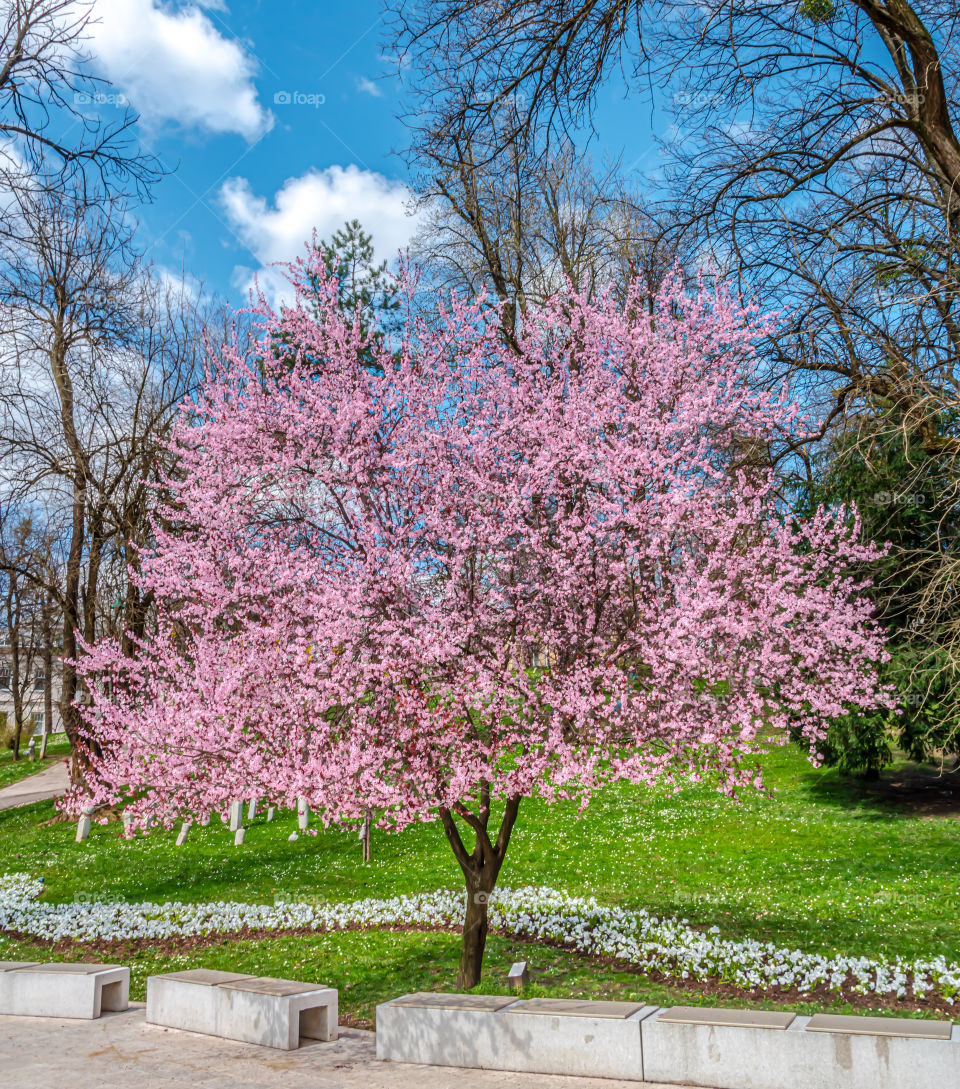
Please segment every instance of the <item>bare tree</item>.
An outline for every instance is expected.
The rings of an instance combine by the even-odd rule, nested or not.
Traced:
[[[33,567],[37,545],[30,519],[18,519],[10,526],[0,511],[0,585],[3,589],[0,610],[3,621],[3,650],[0,654],[0,668],[5,680],[4,689],[10,692],[13,720],[11,739],[14,760],[19,760],[21,741],[28,711],[32,710],[36,668],[41,654],[41,619],[40,600],[35,587],[20,571]]]
[[[163,470],[167,453],[162,443],[177,405],[193,386],[200,347],[195,326],[199,305],[184,288],[164,288],[138,261],[120,203],[104,199],[92,202],[78,189],[69,198],[42,190],[17,192],[17,222],[7,231],[0,269],[0,487],[19,507],[41,513],[60,552],[44,570],[23,571],[51,596],[62,616],[63,667],[60,711],[73,749],[75,774],[82,776],[86,755],[78,745],[78,680],[72,661],[79,653],[78,634],[90,642],[118,619],[103,602],[104,592],[119,593],[123,627],[141,631],[149,605],[124,575],[128,564],[136,564],[136,545],[145,543],[150,484]]]
[[[501,304],[505,339],[515,344],[516,323],[529,307],[568,287],[588,295],[610,285],[621,290],[638,274],[655,291],[678,255],[637,196],[620,177],[616,162],[597,172],[588,156],[568,142],[543,148],[532,135],[517,132],[517,105],[501,102],[489,129],[476,133],[460,119],[452,118],[448,126],[421,132],[410,153],[424,225],[412,243],[412,256],[429,271],[432,281],[472,296],[484,289]]]
[[[712,253],[720,271],[738,278],[745,293],[792,309],[792,321],[769,346],[776,382],[787,371],[826,418],[826,425],[859,399],[883,398],[896,404],[907,427],[920,427],[928,452],[960,452],[960,436],[937,431],[938,411],[928,411],[931,397],[955,404],[953,364],[960,350],[956,317],[960,234],[960,139],[957,134],[959,13],[954,3],[931,0],[919,11],[906,2],[807,0],[797,3],[712,1],[564,0],[548,5],[451,0],[428,4],[410,0],[397,6],[394,25],[399,53],[425,76],[413,124],[417,147],[484,144],[488,161],[516,141],[551,148],[566,126],[588,119],[598,90],[616,66],[642,90],[645,80],[673,97],[680,134],[671,146],[676,164],[670,220]]]
[[[108,83],[91,75],[85,46],[92,16],[92,4],[83,0],[4,0],[0,4],[0,137],[7,143],[0,158],[0,185],[5,188],[42,183],[55,186],[92,179],[115,186],[130,184],[142,191],[157,178],[160,166],[154,157],[142,154],[132,133],[137,117],[123,104],[122,96],[113,95],[110,103],[121,108],[114,123],[104,121],[98,104],[107,97]]]

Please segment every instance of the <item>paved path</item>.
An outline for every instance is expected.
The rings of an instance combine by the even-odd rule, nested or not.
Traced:
[[[68,785],[68,770],[66,760],[60,760],[37,773],[0,789],[0,810],[11,808],[51,798],[64,793]]]
[[[95,1021],[0,1016],[0,1084],[9,1089],[48,1089],[59,1085],[74,1089],[291,1089],[645,1089],[678,1089],[654,1083],[458,1069],[376,1061],[374,1033],[341,1028],[340,1040],[332,1044],[315,1043],[290,1053],[145,1024],[143,1004],[138,1003],[126,1012],[106,1015]]]

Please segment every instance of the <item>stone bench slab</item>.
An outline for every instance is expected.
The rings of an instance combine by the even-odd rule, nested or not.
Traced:
[[[203,986],[214,986],[227,983],[258,978],[248,974],[236,973],[216,970],[202,969],[192,969],[151,978],[160,978],[170,981],[180,981]]]
[[[663,1010],[634,1003],[545,999],[522,1001],[503,996],[420,993],[407,995],[377,1007],[377,1056],[381,1059],[432,1065],[614,1078],[725,1089],[960,1089],[960,1027],[947,1022],[821,1014],[813,1018],[780,1011],[678,1007]]]
[[[608,1018],[623,1020],[630,1017],[645,1007],[643,1003],[595,1000],[575,1000],[541,998],[523,1001],[515,1004],[511,1013],[526,1015],[534,1014],[570,1017]]]
[[[114,965],[67,963],[41,963],[0,961],[0,1014],[90,1019],[99,1018],[104,1012],[123,1011],[129,1006],[129,968]]]
[[[393,1000],[392,1005],[403,1007],[441,1009],[486,1012],[493,1012],[516,1003],[517,999],[510,997],[466,994],[418,992]]]
[[[642,1079],[640,1020],[656,1008],[640,1004],[543,999],[519,1001],[509,997],[418,993],[377,1007],[377,1057],[386,1060],[474,1068],[601,1077]]]
[[[221,988],[280,997],[316,992],[318,985],[272,978],[256,977],[221,983]]]
[[[952,1024],[948,1022],[914,1019],[888,1018],[822,1014],[817,1014],[812,1017],[806,1027],[807,1032],[831,1032],[863,1035],[886,1036],[947,1040],[951,1038]]]
[[[716,1087],[720,1089],[948,1089],[960,1089],[960,1031],[947,1022],[906,1036],[896,1027],[904,1023],[895,1019],[819,1015],[815,1018],[788,1014],[788,1025],[750,1024],[762,1011],[699,1010],[696,1016],[684,1010],[665,1010],[641,1023],[644,1077],[650,1081]],[[908,1021],[907,1025],[933,1025],[937,1022]]]
[[[660,1011],[658,1020],[665,1023],[694,1024],[785,1030],[796,1019],[796,1014],[787,1012],[723,1008],[691,1007],[673,1007]]]
[[[148,977],[146,1019],[148,1023],[287,1050],[299,1048],[301,1039],[332,1041],[338,1036],[338,992],[334,989],[311,983],[200,969]]]

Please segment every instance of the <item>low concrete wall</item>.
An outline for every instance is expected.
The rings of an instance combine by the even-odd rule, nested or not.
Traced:
[[[642,1080],[640,1019],[656,1009],[636,1003],[592,1003],[551,1000],[518,1001],[503,997],[420,993],[404,997],[377,1007],[377,1058],[436,1065]]]
[[[642,1023],[643,1068],[647,1080],[715,1087],[719,1089],[960,1089],[960,1030],[954,1025],[947,1039],[881,1034],[896,1028],[883,1018],[857,1018],[858,1031],[810,1031],[811,1018],[796,1016],[784,1030],[731,1025],[678,1023],[664,1020],[665,1010]],[[899,1027],[904,1032],[910,1025],[923,1029],[924,1021],[913,1021]]]
[[[665,1010],[638,1004],[544,1000],[514,1000],[508,997],[417,993],[377,1006],[377,1055],[379,1059],[446,1066],[631,1079],[702,1086],[714,1089],[960,1089],[960,1027],[941,1022],[819,1015],[814,1019],[779,1012],[685,1008]]]
[[[338,1033],[338,995],[335,989],[310,984],[201,969],[165,975],[148,977],[146,1019],[149,1023],[287,1050],[297,1049],[301,1038],[336,1041]]]
[[[89,1019],[99,1018],[103,1012],[126,1010],[129,1004],[129,969],[121,966],[94,964],[0,962],[0,1014]]]

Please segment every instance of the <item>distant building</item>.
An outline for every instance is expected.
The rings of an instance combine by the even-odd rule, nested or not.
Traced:
[[[30,736],[62,732],[63,726],[59,707],[62,671],[59,662],[55,657],[53,661],[52,677],[46,677],[43,667],[42,656],[38,653],[33,655],[28,682],[23,693],[23,708],[24,726],[21,739],[24,744]],[[14,701],[11,687],[12,679],[11,659],[9,646],[0,646],[0,716],[5,716],[8,727],[12,727],[14,719]],[[51,683],[51,722],[46,721],[46,690]]]

